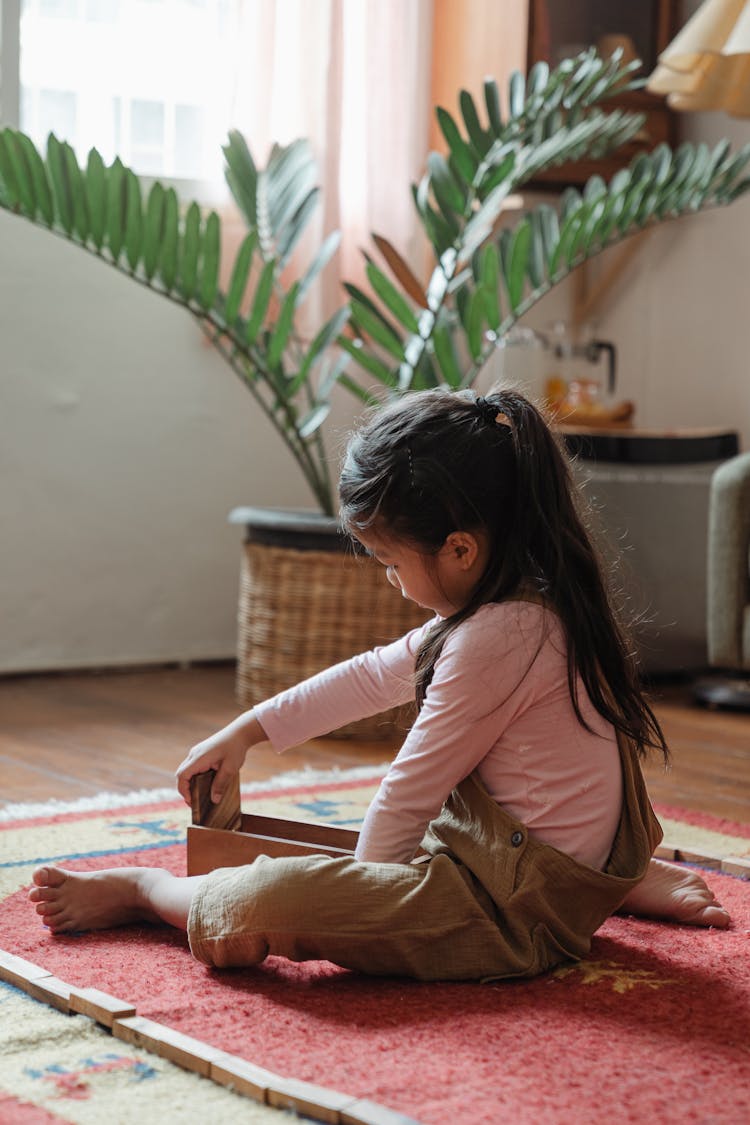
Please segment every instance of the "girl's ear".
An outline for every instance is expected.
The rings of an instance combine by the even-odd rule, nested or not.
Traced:
[[[470,532],[462,531],[457,531],[452,533],[447,537],[443,549],[449,559],[462,571],[468,571],[474,566],[481,553],[481,548],[477,537]]]

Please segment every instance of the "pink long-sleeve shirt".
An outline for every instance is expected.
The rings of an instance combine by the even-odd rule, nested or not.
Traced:
[[[453,788],[475,769],[490,795],[537,838],[600,870],[607,861],[621,810],[622,790],[619,754],[613,728],[594,709],[581,682],[578,691],[579,705],[591,731],[585,729],[575,716],[568,688],[565,638],[558,618],[550,610],[528,601],[485,604],[450,635],[437,662],[424,704],[367,812],[356,854],[359,860],[409,863],[418,848],[428,823],[436,816]],[[431,622],[392,643],[344,661],[255,707],[253,711],[274,748],[279,752],[350,722],[414,699],[414,656]]]

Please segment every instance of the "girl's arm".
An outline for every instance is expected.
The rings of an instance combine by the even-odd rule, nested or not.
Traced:
[[[255,713],[274,749],[279,752],[330,732],[344,725],[414,700],[414,664],[417,650],[430,622],[392,643],[361,654],[328,669],[256,706]]]
[[[279,752],[356,720],[375,714],[414,699],[413,670],[416,650],[427,626],[415,630],[391,644],[357,656],[322,672],[256,706],[213,735],[194,746],[177,770],[177,787],[184,800],[190,804],[190,779],[197,774],[212,769],[218,771],[212,786],[212,801],[219,802],[230,778],[242,768],[249,748],[261,742],[270,741],[274,749]]]

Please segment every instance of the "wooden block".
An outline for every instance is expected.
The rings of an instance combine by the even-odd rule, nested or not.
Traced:
[[[266,1104],[266,1094],[270,1084],[278,1081],[279,1076],[236,1056],[221,1052],[211,1060],[209,1077],[220,1085],[228,1087],[238,1093],[251,1098],[261,1103]]]
[[[25,959],[0,949],[0,979],[14,985],[27,992],[30,983],[50,975],[49,971]]]
[[[344,1109],[352,1105],[355,1100],[352,1096],[302,1081],[275,1076],[274,1083],[267,1091],[267,1103],[275,1108],[284,1109],[333,1125],[338,1125],[342,1119],[341,1114]]]
[[[230,831],[239,829],[241,822],[241,808],[239,774],[233,776],[220,802],[216,805],[211,799],[211,788],[216,772],[211,770],[194,776],[190,782],[192,817],[193,823]]]
[[[745,879],[750,879],[750,857],[744,857],[730,856],[722,860],[721,867],[722,873],[738,876]]]
[[[664,841],[656,847],[653,854],[655,858],[668,861],[675,861],[676,851],[675,846]]]
[[[169,1060],[187,1070],[209,1077],[212,1062],[219,1059],[225,1053],[200,1041],[150,1019],[135,1016],[115,1020],[112,1026],[112,1032],[115,1037],[143,1048]]]
[[[144,1017],[135,1016],[119,1018],[112,1023],[112,1032],[113,1036],[124,1041],[158,1054],[158,1046],[163,1025]]]
[[[136,1016],[136,1008],[133,1004],[119,999],[95,988],[71,988],[69,1002],[71,1011],[86,1015],[104,1026],[111,1028],[116,1019]]]
[[[30,982],[26,990],[31,997],[47,1004],[68,1015],[73,1013],[70,1004],[71,986],[54,976],[48,975]]]
[[[366,1099],[358,1099],[340,1112],[340,1125],[420,1125],[417,1120]]]
[[[40,966],[0,949],[0,979],[12,984],[21,989],[33,998],[56,1008],[66,1014],[70,1014],[71,1010],[69,1001],[71,990],[69,986]]]
[[[680,862],[695,864],[713,870],[721,870],[722,862],[722,858],[720,855],[706,851],[696,851],[688,850],[678,847],[675,853],[675,859]]]

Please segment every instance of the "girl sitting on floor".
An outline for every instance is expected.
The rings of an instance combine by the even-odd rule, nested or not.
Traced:
[[[596,929],[617,909],[697,925],[727,926],[730,920],[699,875],[651,858],[662,835],[646,794],[638,759],[652,749],[667,755],[663,733],[641,692],[636,667],[613,612],[592,543],[576,508],[576,497],[566,458],[538,410],[520,394],[426,391],[404,397],[374,414],[349,443],[339,485],[342,523],[352,537],[384,566],[395,589],[435,614],[431,621],[398,640],[342,663],[255,707],[192,749],[177,771],[178,789],[188,802],[191,777],[214,768],[213,799],[217,801],[253,746],[268,739],[278,752],[355,720],[416,699],[417,717],[366,814],[355,857],[260,857],[252,864],[183,879],[150,867],[79,873],[48,866],[36,870],[30,898],[52,933],[106,927],[145,918],[185,928],[195,957],[214,966],[251,965],[274,953],[294,960],[323,959],[371,974],[404,974],[423,979],[492,979],[535,975],[564,960],[585,957]]]

